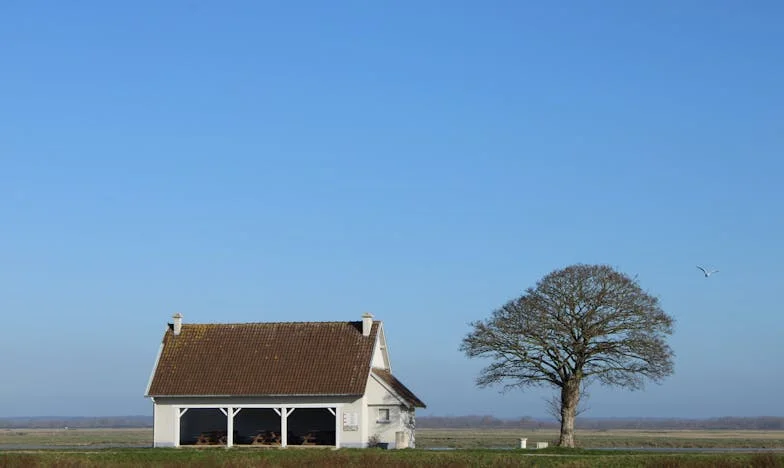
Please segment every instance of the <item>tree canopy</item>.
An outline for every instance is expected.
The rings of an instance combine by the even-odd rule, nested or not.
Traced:
[[[560,389],[562,424],[560,445],[573,446],[573,424],[582,385],[593,381],[634,389],[641,389],[647,379],[658,382],[673,372],[673,352],[665,340],[672,333],[674,320],[661,309],[658,298],[646,293],[636,280],[605,265],[586,265],[578,264],[551,272],[520,296],[494,311],[489,319],[471,323],[473,329],[463,340],[461,348],[468,356],[489,358],[492,362],[482,370],[477,382],[481,387],[501,383],[506,388],[546,385]]]

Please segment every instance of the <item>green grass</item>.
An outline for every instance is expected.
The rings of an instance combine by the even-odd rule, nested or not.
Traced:
[[[72,446],[82,446],[86,447],[98,445],[129,446],[152,445],[152,429],[147,428],[137,429],[132,429],[5,429],[0,430],[0,445],[37,446],[49,446],[53,447]]]
[[[518,447],[520,437],[528,437],[529,448],[539,441],[553,442],[557,437],[556,431],[528,431],[485,429],[462,430],[448,429],[421,429],[417,431],[417,450],[341,449],[263,449],[235,448],[231,450],[216,447],[204,448],[189,447],[180,449],[118,448],[102,450],[89,448],[104,445],[151,445],[152,433],[150,429],[80,429],[74,430],[12,429],[0,431],[0,445],[54,447],[49,450],[21,450],[0,452],[0,468],[53,467],[57,468],[138,467],[223,467],[232,468],[255,467],[449,467],[526,467],[530,466],[603,467],[784,467],[784,452],[778,453],[653,453],[626,451],[605,451],[582,448],[574,449],[551,448],[539,450],[488,450],[480,447]],[[577,441],[584,447],[784,447],[784,431],[577,431]],[[429,451],[420,449],[428,447],[455,447],[468,449],[453,451]]]
[[[784,431],[709,431],[705,430],[657,431],[618,430],[612,431],[578,431],[576,437],[578,446],[588,448],[658,447],[669,448],[784,448]],[[89,447],[110,445],[114,447],[152,445],[152,430],[148,428],[138,429],[0,429],[0,445],[23,447]],[[555,430],[473,429],[417,429],[417,448],[510,448],[519,447],[519,437],[526,437],[530,448],[537,442],[548,442],[553,446],[559,437]]]
[[[723,468],[746,467],[784,467],[784,454],[674,454],[612,453],[582,450],[522,451],[465,450],[446,452],[415,450],[386,451],[374,449],[310,450],[258,450],[238,449],[234,450],[154,449],[127,449],[123,450],[12,452],[0,453],[0,468],[52,467],[57,468],[138,467],[162,467],[166,468],[193,467],[224,467],[229,468],[264,467],[375,467],[526,467],[530,466],[547,467],[555,466],[574,467],[711,467]]]
[[[579,430],[575,432],[577,446],[588,448],[656,447],[663,448],[784,448],[784,431],[735,431],[689,430],[653,431],[631,430],[597,431]],[[549,442],[551,446],[557,443],[558,433],[554,430],[473,429],[417,429],[416,440],[418,448],[442,447],[457,448],[482,448],[515,447],[519,446],[519,438],[526,437],[529,448],[537,442]]]

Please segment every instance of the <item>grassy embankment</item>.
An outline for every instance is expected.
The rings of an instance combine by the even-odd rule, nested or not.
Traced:
[[[566,450],[555,448],[540,450],[492,450],[472,449],[456,451],[396,450],[316,450],[236,449],[228,451],[218,448],[152,449],[148,448],[95,450],[90,448],[103,445],[126,446],[151,444],[150,429],[105,429],[73,430],[11,429],[0,431],[0,445],[63,447],[83,447],[78,449],[46,450],[17,450],[0,453],[0,468],[45,467],[67,468],[128,467],[288,467],[311,466],[326,467],[462,467],[559,466],[584,467],[688,467],[784,467],[784,453],[646,453],[622,451]],[[784,447],[784,432],[748,431],[579,431],[579,439],[584,445],[623,447],[651,446],[662,447]],[[552,441],[556,435],[554,431],[521,432],[513,430],[471,430],[419,429],[417,440],[419,447],[454,447],[465,448],[489,446],[510,448],[519,444],[519,437],[529,437],[529,446],[538,441]]]
[[[664,448],[784,448],[784,431],[734,431],[688,430],[656,431],[642,430],[615,430],[611,431],[577,431],[577,444],[585,448],[659,447]],[[79,447],[102,446],[125,447],[151,445],[152,429],[79,429],[73,430],[53,429],[0,429],[0,445],[27,446],[75,446]],[[557,438],[557,432],[552,430],[524,431],[505,429],[418,429],[417,434],[417,448],[511,448],[519,446],[519,438],[527,437],[529,447],[540,441],[553,443]]]
[[[677,430],[660,431],[650,430],[619,430],[601,431],[577,430],[576,441],[581,448],[633,448],[644,447],[677,448],[784,448],[784,431],[761,431]],[[421,448],[436,447],[465,448],[484,448],[515,447],[519,445],[519,438],[524,437],[528,439],[528,447],[533,446],[537,442],[549,442],[552,446],[559,437],[556,430],[540,430],[534,431],[502,429],[417,429],[417,446]]]
[[[127,449],[123,450],[14,452],[0,453],[0,468],[26,468],[49,467],[60,468],[137,467],[196,468],[219,467],[233,468],[248,467],[321,467],[325,468],[340,467],[526,467],[530,466],[549,467],[561,466],[576,467],[697,467],[733,468],[748,467],[784,467],[784,454],[660,454],[620,452],[612,453],[581,450],[569,451],[554,449],[520,451],[478,450],[446,451],[357,449],[325,450],[264,450],[241,449],[228,451],[221,449],[178,450],[174,449]]]

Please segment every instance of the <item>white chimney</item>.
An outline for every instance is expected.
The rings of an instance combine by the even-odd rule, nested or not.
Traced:
[[[179,335],[181,331],[182,325],[182,320],[183,316],[182,314],[178,312],[173,315],[174,322],[173,323],[173,331],[174,335]]]
[[[364,313],[362,316],[362,332],[363,336],[369,336],[372,327],[373,319],[373,315],[369,313]]]

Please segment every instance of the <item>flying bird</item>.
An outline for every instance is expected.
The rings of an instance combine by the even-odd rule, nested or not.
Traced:
[[[700,266],[697,266],[697,268],[703,272],[706,278],[715,273],[719,272],[719,270],[707,270],[704,268]]]

